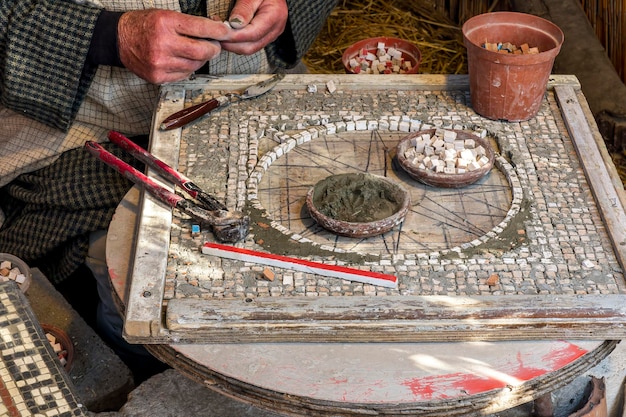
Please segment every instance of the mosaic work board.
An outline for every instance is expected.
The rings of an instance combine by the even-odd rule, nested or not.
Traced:
[[[10,417],[33,416],[65,417],[84,416],[86,411],[78,400],[68,376],[49,343],[26,298],[14,282],[0,282],[0,415]]]
[[[553,76],[539,114],[528,122],[512,123],[484,119],[471,110],[467,76],[358,76],[334,75],[287,75],[275,89],[258,99],[237,102],[185,128],[167,132],[157,130],[160,121],[175,111],[223,93],[232,92],[263,79],[262,75],[195,80],[163,87],[155,116],[150,151],[174,166],[233,210],[239,210],[251,216],[251,232],[237,247],[396,275],[398,288],[388,288],[273,267],[274,280],[264,279],[264,265],[201,254],[202,244],[215,240],[208,229],[192,235],[194,221],[146,196],[142,197],[125,322],[126,339],[142,343],[184,342],[317,341],[412,341],[500,340],[572,338],[620,339],[626,336],[624,264],[625,221],[623,192],[575,76]],[[340,237],[319,227],[309,216],[303,200],[311,186],[328,175],[355,171],[379,174],[401,183],[410,191],[412,204],[404,223],[384,235],[362,239]],[[497,152],[495,168],[477,183],[457,190],[429,187],[413,180],[397,166],[394,153],[397,143],[410,132],[434,127],[471,131],[490,140]],[[337,91],[327,89],[330,81]]]

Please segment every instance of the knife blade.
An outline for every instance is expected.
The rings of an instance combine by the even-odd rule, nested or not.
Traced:
[[[216,109],[229,105],[234,99],[243,100],[258,97],[270,91],[284,77],[284,73],[278,73],[267,79],[247,87],[243,92],[230,94],[216,97],[209,100],[192,106],[177,112],[167,117],[160,125],[160,130],[170,130],[184,126],[192,122]]]

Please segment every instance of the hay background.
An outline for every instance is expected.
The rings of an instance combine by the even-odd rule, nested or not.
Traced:
[[[401,38],[412,42],[417,45],[422,54],[419,73],[456,74],[467,73],[466,54],[461,31],[462,23],[470,17],[484,12],[504,9],[498,0],[489,2],[482,0],[468,1],[390,0],[340,0],[338,5],[327,20],[326,25],[303,60],[311,73],[345,73],[341,59],[344,50],[355,42],[366,38],[384,36]]]
[[[341,59],[344,50],[355,42],[366,38],[384,36],[406,39],[416,44],[422,53],[419,74],[467,74],[466,50],[463,41],[461,29],[463,23],[472,16],[491,11],[511,10],[505,0],[348,0],[339,0],[338,5],[328,19],[325,26],[303,60],[311,73],[345,73]],[[622,181],[626,185],[626,150],[622,151],[614,150],[607,144]],[[582,0],[588,11],[591,7],[589,3],[598,3],[591,0]]]

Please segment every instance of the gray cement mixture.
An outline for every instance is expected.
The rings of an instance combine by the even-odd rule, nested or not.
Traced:
[[[366,223],[387,218],[400,210],[404,199],[402,190],[390,183],[380,178],[371,175],[360,173],[332,175],[317,183],[314,188],[313,203],[320,213],[336,220],[358,223]]]

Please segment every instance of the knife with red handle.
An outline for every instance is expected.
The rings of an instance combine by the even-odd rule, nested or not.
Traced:
[[[216,109],[227,106],[235,100],[243,100],[258,97],[270,91],[284,77],[284,73],[278,73],[267,79],[248,87],[242,93],[234,93],[223,95],[195,105],[177,112],[169,116],[161,122],[160,129],[166,131],[182,127],[192,122]]]

